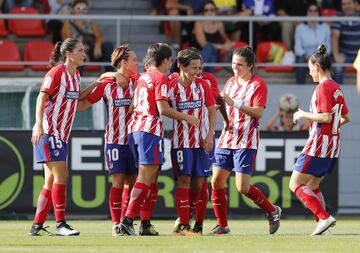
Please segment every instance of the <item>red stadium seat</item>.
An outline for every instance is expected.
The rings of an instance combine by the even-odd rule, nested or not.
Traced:
[[[34,40],[26,43],[24,49],[24,60],[27,61],[43,61],[48,62],[52,52],[54,45],[50,42],[46,40]],[[46,65],[30,65],[31,69],[35,71],[43,71],[48,70],[48,66]]]
[[[335,9],[320,9],[321,16],[325,16],[329,17],[336,16],[337,12],[337,10]],[[330,25],[332,23],[329,21],[325,22]]]
[[[350,66],[351,67],[345,67],[345,72],[350,73],[356,73],[356,69],[354,67]]]
[[[257,62],[262,63],[266,63],[268,60],[268,56],[270,51],[273,44],[275,44],[279,46],[286,52],[287,50],[286,46],[284,43],[277,41],[268,41],[266,42],[260,42],[257,46],[256,50],[256,54]],[[260,67],[263,69],[267,72],[290,72],[294,71],[295,68],[291,66],[276,66],[272,67]]]
[[[8,35],[8,32],[5,26],[5,23],[3,19],[0,19],[0,36],[4,36],[4,37]],[[1,10],[0,13],[1,14],[2,14]]]
[[[8,40],[0,40],[0,62],[9,61],[14,61],[16,62],[21,61],[19,48],[17,44],[12,41]],[[20,71],[24,69],[24,67],[21,63],[17,65],[0,65],[0,70],[7,71]]]
[[[88,71],[99,72],[102,70],[102,67],[97,65],[85,65],[84,67],[84,71]]]
[[[41,21],[42,20],[23,20],[17,19],[19,20],[9,20],[9,31],[19,37],[34,36],[44,36],[46,32]],[[10,14],[20,14],[24,15],[29,14],[39,14],[39,11],[31,7],[17,7],[10,10]]]

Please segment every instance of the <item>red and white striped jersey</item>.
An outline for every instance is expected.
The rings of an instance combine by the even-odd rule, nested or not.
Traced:
[[[226,105],[226,109],[229,120],[229,131],[224,131],[223,129],[217,145],[219,148],[236,149],[244,148],[251,149],[257,149],[259,140],[259,120],[243,113],[235,107]],[[256,107],[254,106],[265,107],[267,98],[267,87],[265,81],[257,75],[253,75],[247,84],[238,84],[237,77],[233,77],[228,80],[223,90],[227,94],[233,99],[243,99],[245,106]]]
[[[131,119],[129,125],[129,133],[136,132],[145,132],[162,137],[163,137],[164,132],[162,119],[157,107],[156,101],[161,100],[168,101],[168,80],[166,76],[161,72],[156,69],[151,69],[139,77],[134,94],[134,111]]]
[[[130,78],[127,88],[123,88],[117,85],[115,78],[105,78],[92,92],[87,98],[90,103],[94,104],[102,98],[105,102],[108,115],[108,121],[106,125],[105,132],[105,144],[112,144],[127,145],[128,143],[127,137],[128,133],[127,128],[131,118],[131,114],[128,114],[129,109],[133,96],[136,79]]]
[[[346,114],[349,112],[341,89],[339,84],[332,80],[327,80],[319,84],[318,84],[312,96],[310,104],[310,113],[331,113],[332,119],[330,123],[319,123],[312,121],[309,130],[309,138],[302,152],[307,155],[316,157],[329,158],[338,157],[340,149],[340,126],[341,116]]]
[[[45,133],[56,136],[66,143],[67,143],[72,126],[77,106],[80,89],[80,83],[81,81],[80,74],[77,70],[74,76],[73,76],[67,71],[64,65],[60,64],[49,70],[45,76],[39,91],[48,93],[49,97],[45,104],[45,107],[42,125]]]
[[[172,80],[169,84],[169,100],[173,109],[188,115],[192,115],[199,119],[199,127],[190,126],[186,121],[177,120],[173,120],[172,143],[172,148],[198,148],[203,147],[203,136],[202,129],[208,129],[209,121],[205,121],[203,116],[205,108],[214,105],[215,101],[211,93],[211,91],[207,83],[202,79],[196,78],[187,88],[180,84],[178,79]]]

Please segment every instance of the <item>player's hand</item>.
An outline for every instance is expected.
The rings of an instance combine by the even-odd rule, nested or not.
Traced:
[[[187,120],[187,123],[193,126],[198,127],[199,125],[199,119],[196,117],[192,115],[187,115],[186,122]]]
[[[212,149],[213,147],[213,136],[211,135],[207,135],[204,141],[204,150],[207,155]]]
[[[115,74],[116,81],[118,85],[122,87],[126,87],[128,84],[127,80],[125,78],[121,73],[117,72]]]
[[[234,102],[229,96],[229,95],[223,92],[220,93],[221,96],[228,105],[231,106],[235,103]]]
[[[298,111],[293,114],[293,123],[296,124],[298,120],[302,118],[303,116],[304,111],[299,108]]]
[[[33,128],[33,134],[32,136],[31,141],[33,145],[37,145],[39,142],[40,138],[44,135],[44,131],[42,125],[42,123],[35,123],[34,127]]]

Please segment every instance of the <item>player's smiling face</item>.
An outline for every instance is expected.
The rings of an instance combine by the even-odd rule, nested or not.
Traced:
[[[249,66],[244,57],[236,55],[233,55],[232,60],[232,69],[234,73],[234,75],[238,77],[242,77],[247,76],[250,72],[251,74],[251,66]]]
[[[314,82],[319,82],[319,75],[318,70],[319,66],[316,64],[312,64],[310,60],[309,59],[308,65],[309,69],[309,73],[312,78]]]
[[[182,73],[183,71],[183,73],[187,79],[192,81],[196,78],[195,77],[199,76],[202,70],[202,63],[200,59],[193,59],[195,60],[191,60],[189,65],[187,67],[181,66],[180,67]]]
[[[138,67],[136,54],[132,51],[130,51],[129,54],[129,56],[127,60],[127,68],[131,74],[133,74],[137,72],[137,67]]]

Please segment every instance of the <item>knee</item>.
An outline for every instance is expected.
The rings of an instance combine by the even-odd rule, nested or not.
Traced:
[[[298,186],[298,183],[294,182],[291,180],[290,180],[289,184],[289,188],[294,194]]]
[[[212,177],[211,182],[211,183],[213,189],[217,189],[224,188],[225,186],[223,180],[220,180],[222,179],[216,177]]]
[[[242,194],[247,194],[249,191],[250,187],[249,185],[239,184],[237,186],[237,190]]]
[[[177,179],[177,188],[190,188],[190,183],[191,181],[190,176],[186,175],[184,176],[179,176]]]

